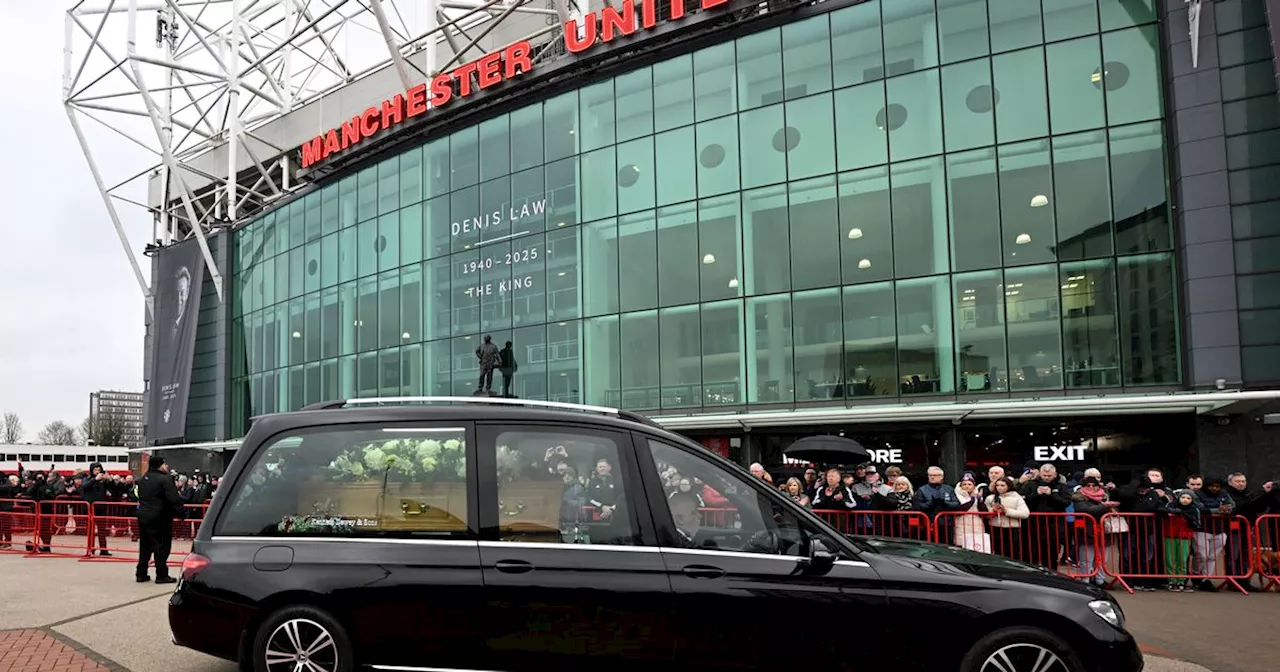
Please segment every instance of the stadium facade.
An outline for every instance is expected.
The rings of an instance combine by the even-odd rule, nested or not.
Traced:
[[[952,470],[1051,459],[1123,470],[1157,463],[1176,472],[1280,469],[1269,400],[1280,382],[1280,173],[1280,104],[1266,5],[1246,0],[1186,4],[1179,0],[954,0],[638,3],[628,1],[582,13],[567,33],[532,43],[500,28],[481,42],[488,47],[405,86],[392,64],[257,131],[281,147],[295,183],[289,195],[214,232],[208,244],[225,292],[203,278],[184,443],[243,436],[252,416],[344,397],[472,394],[477,388],[476,347],[485,335],[516,353],[512,395],[640,410],[738,460],[777,463],[780,448],[800,433],[845,432],[916,471],[937,462]]]

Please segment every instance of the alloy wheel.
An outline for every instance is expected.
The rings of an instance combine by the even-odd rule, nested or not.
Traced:
[[[276,628],[266,642],[265,663],[269,672],[337,672],[339,660],[337,645],[331,633],[323,625],[308,619],[289,619]]]
[[[982,664],[979,672],[1071,672],[1064,661],[1056,654],[1041,645],[1026,643],[1020,643],[1005,646],[992,653]]]

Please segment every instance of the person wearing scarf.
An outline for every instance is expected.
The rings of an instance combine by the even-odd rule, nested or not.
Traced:
[[[882,511],[912,511],[914,488],[908,479],[904,476],[897,476],[891,480],[892,491],[884,494],[877,493],[872,495],[872,500],[876,509]]]
[[[1080,488],[1071,495],[1075,513],[1093,518],[1093,524],[1085,528],[1087,534],[1091,534],[1099,526],[1104,515],[1117,509],[1120,503],[1112,501],[1097,476],[1089,475],[1083,478]],[[1093,582],[1102,587],[1106,583],[1105,568],[1095,565],[1099,555],[1093,539],[1083,539],[1079,545],[1080,553],[1081,570],[1084,575],[1081,579],[1086,582]]]
[[[985,527],[983,514],[988,511],[985,503],[978,493],[976,479],[972,473],[966,472],[954,488],[960,506],[956,510],[960,515],[956,516],[954,528],[954,545],[970,550],[987,553],[991,553],[991,543]]]

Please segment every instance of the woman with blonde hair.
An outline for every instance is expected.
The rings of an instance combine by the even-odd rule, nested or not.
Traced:
[[[783,487],[783,492],[794,501],[801,506],[807,509],[811,508],[810,498],[805,494],[805,490],[803,484],[799,478],[791,477],[786,482]]]
[[[986,501],[987,508],[996,515],[990,519],[991,548],[993,553],[1014,559],[1021,559],[1026,556],[1023,535],[1021,528],[1022,521],[1029,518],[1030,512],[1023,497],[1018,492],[1011,478],[1006,477],[991,483],[991,492]]]
[[[984,514],[988,509],[977,491],[976,478],[970,473],[965,473],[962,479],[955,485],[955,494],[961,506],[956,510],[961,514],[954,517],[954,544],[965,549],[987,553],[991,553],[991,541],[984,524]]]

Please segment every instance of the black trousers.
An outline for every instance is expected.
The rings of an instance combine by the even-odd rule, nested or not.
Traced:
[[[167,561],[170,554],[172,542],[172,530],[169,521],[164,519],[155,521],[139,521],[140,534],[139,557],[136,572],[137,577],[147,576],[149,563],[154,558],[156,569],[156,578],[169,577]]]
[[[509,370],[501,370],[502,377],[503,397],[511,397],[511,387],[514,377],[514,372],[508,369]]]
[[[493,375],[494,369],[489,367],[483,367],[482,365],[480,371],[477,390],[491,391],[493,380]]]

